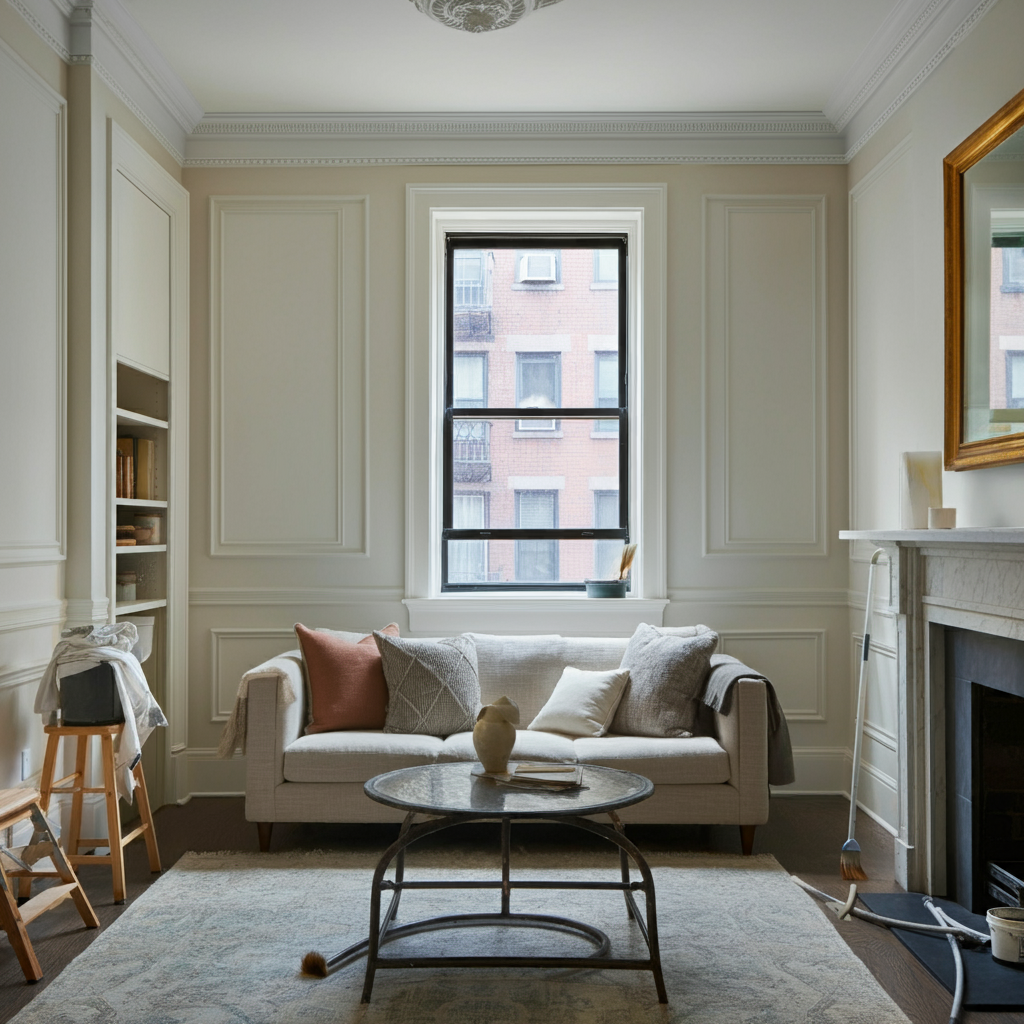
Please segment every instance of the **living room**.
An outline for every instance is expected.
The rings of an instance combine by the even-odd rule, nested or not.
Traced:
[[[870,0],[868,4],[525,3],[521,23],[477,32],[437,23],[443,4],[308,2],[294,8],[153,0],[9,0],[0,6],[0,252],[4,255],[0,421],[5,498],[0,504],[0,785],[38,788],[47,744],[34,701],[63,628],[104,624],[127,612],[155,619],[154,653],[143,666],[169,722],[148,740],[142,757],[163,850],[257,849],[256,828],[245,816],[246,756],[217,757],[243,673],[295,646],[294,625],[369,632],[397,622],[402,637],[454,636],[466,632],[629,638],[642,622],[663,628],[709,625],[720,649],[764,673],[774,684],[792,736],[795,782],[773,791],[768,823],[757,833],[756,854],[800,847],[799,829],[827,831],[849,804],[869,559],[879,545],[887,552],[875,580],[857,826],[880,843],[892,882],[918,891],[945,893],[943,786],[933,782],[935,744],[920,739],[938,630],[1024,620],[1015,583],[1020,548],[1004,547],[1007,570],[997,593],[968,576],[982,558],[959,549],[945,569],[942,596],[903,541],[840,533],[899,530],[902,455],[947,447],[945,158],[1022,89],[1020,0]],[[448,540],[443,481],[445,233],[599,233],[626,238],[628,446],[588,433],[590,449],[620,448],[611,470],[590,455],[578,477],[596,526],[626,527],[638,546],[628,597],[589,601],[576,589],[486,588],[475,584],[516,573],[499,540]],[[497,434],[488,436],[494,480],[476,480],[453,528],[504,528],[544,515],[544,527],[573,526],[570,470],[506,468],[499,496]],[[942,472],[938,505],[956,509],[956,528],[1019,527],[1024,478],[1016,464]],[[559,327],[475,336],[462,353],[487,353],[491,386],[529,372],[535,391],[560,350],[562,395],[570,395],[568,334]],[[155,441],[158,464],[149,492],[117,490],[113,453],[121,436]],[[578,333],[588,388],[616,326]],[[114,545],[146,513],[162,523],[150,551]],[[86,797],[87,835],[104,835],[102,795]],[[443,544],[478,545],[454,550],[472,589],[455,584]],[[552,290],[571,262],[563,254],[535,281]],[[553,437],[571,419],[510,421]],[[384,833],[347,826],[346,843],[372,846]],[[531,286],[510,255],[508,295]],[[601,496],[630,495],[598,523]],[[589,290],[600,297],[605,269],[596,255]]]

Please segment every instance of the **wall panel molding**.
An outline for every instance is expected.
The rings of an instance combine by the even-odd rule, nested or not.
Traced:
[[[368,556],[368,378],[369,344],[367,313],[368,263],[367,196],[215,196],[211,198],[211,555],[245,557],[331,555]]]
[[[2,110],[4,147],[0,155],[0,179],[4,180],[3,204],[0,208],[0,233],[12,243],[6,247],[10,262],[2,267],[4,320],[0,333],[6,364],[0,383],[0,434],[4,439],[4,483],[22,498],[0,504],[0,565],[53,564],[66,558],[66,102],[9,47],[0,40],[0,82],[5,102]]]
[[[65,613],[65,602],[61,600],[50,600],[52,601],[17,604],[0,607],[0,633],[58,625],[64,621]]]
[[[827,690],[826,629],[781,629],[719,630],[721,653],[731,655],[762,672],[772,681],[788,722],[827,722]],[[793,674],[802,672],[804,678],[794,679]],[[752,657],[744,652],[752,649],[757,653]]]
[[[404,595],[402,588],[380,588],[367,587],[363,588],[194,588],[189,591],[189,606],[266,606],[285,607],[324,606],[395,602],[400,602]]]
[[[704,555],[776,557],[827,556],[829,546],[827,508],[828,479],[826,303],[826,201],[824,196],[703,196],[704,259],[703,322],[704,414]]]
[[[242,673],[264,661],[296,646],[295,634],[292,629],[228,628],[211,628],[210,665],[211,722],[223,722],[230,718]]]
[[[29,684],[38,685],[48,665],[48,661],[43,661],[0,672],[0,691],[14,689]]]
[[[849,593],[846,589],[802,587],[787,588],[755,587],[713,588],[669,588],[668,595],[672,602],[745,606],[832,607],[847,607],[849,603]]]

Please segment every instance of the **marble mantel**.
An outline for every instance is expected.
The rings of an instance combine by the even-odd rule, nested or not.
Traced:
[[[888,608],[879,609],[895,618],[898,686],[898,834],[896,838],[896,879],[909,890],[944,895],[946,887],[945,680],[944,628],[956,627],[1024,641],[1024,528],[964,528],[949,530],[842,530],[840,539],[874,545],[886,553],[889,569]]]

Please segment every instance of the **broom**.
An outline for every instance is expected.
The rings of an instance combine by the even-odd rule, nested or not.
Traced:
[[[617,579],[626,579],[630,568],[634,560],[637,549],[637,543],[629,543],[624,546],[622,551]]]
[[[875,568],[878,560],[885,553],[880,549],[876,549],[870,559],[867,588],[861,665],[859,677],[850,803],[848,838],[841,851],[840,866],[841,878],[850,881],[867,880],[868,876],[860,866],[860,847],[854,838],[857,791],[860,765],[870,642],[871,607],[873,596],[873,581]]]

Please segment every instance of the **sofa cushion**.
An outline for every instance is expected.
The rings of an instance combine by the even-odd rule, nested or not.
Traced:
[[[601,737],[576,739],[573,744],[578,762],[607,766],[637,773],[646,777],[656,784],[707,784],[724,783],[730,781],[730,764],[728,754],[713,736],[678,738],[633,737],[613,734]]]
[[[320,733],[299,737],[286,748],[284,754],[284,779],[289,782],[344,783],[363,783],[377,774],[402,768],[431,763],[437,760],[443,741],[434,736],[389,734],[380,731],[353,730]]]
[[[630,669],[630,678],[610,730],[621,735],[657,737],[683,737],[691,735],[697,711],[696,701],[710,669],[710,658],[717,645],[719,635],[707,629],[692,636],[667,633],[641,622],[630,640],[622,659],[622,667]]]
[[[434,641],[401,639],[375,631],[374,636],[381,655],[388,692],[388,704],[384,730],[388,733],[411,733],[443,737],[472,728],[481,705],[476,652],[473,640],[466,635]]]
[[[552,693],[566,666],[571,665],[584,670],[617,669],[629,640],[616,638],[568,638],[557,635],[506,636],[470,633],[476,645],[482,702],[491,704],[500,696],[507,695],[519,704],[522,720],[528,722],[536,716]]]
[[[546,704],[529,725],[527,729],[561,733],[573,736],[601,736],[607,732],[629,677],[628,670],[586,671],[567,665]]]
[[[576,760],[575,749],[571,738],[550,733],[517,730],[516,740],[509,758],[512,761],[561,761],[572,762]],[[438,757],[438,761],[477,761],[471,731],[455,733],[445,740]]]
[[[313,733],[345,729],[380,729],[384,726],[388,695],[379,652],[372,635],[352,641],[339,634],[321,630],[311,630],[297,623],[294,628],[302,651],[309,696],[309,715],[306,733]],[[381,631],[397,637],[399,626],[392,622]]]

